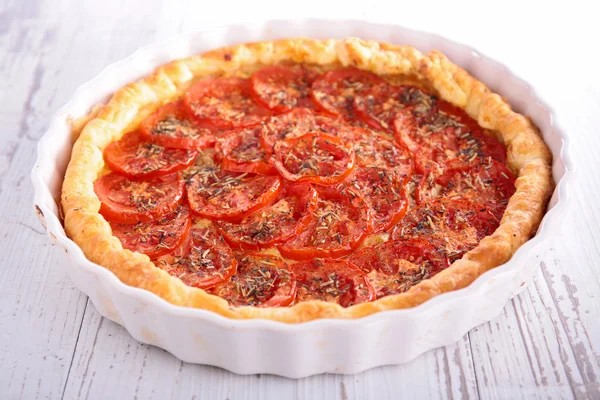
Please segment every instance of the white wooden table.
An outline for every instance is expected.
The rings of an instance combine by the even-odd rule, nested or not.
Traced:
[[[0,205],[0,254],[4,254],[0,270],[0,399],[141,398],[272,399],[363,398],[600,398],[600,206],[600,181],[597,158],[600,147],[600,88],[597,40],[600,36],[594,11],[570,0],[568,9],[504,1],[488,7],[483,2],[426,4],[422,1],[392,7],[363,0],[357,5],[310,1],[256,5],[256,1],[235,5],[230,2],[190,2],[104,0],[91,4],[76,0],[0,0]],[[260,18],[295,18],[306,16],[372,19],[435,32],[470,45],[503,62],[532,84],[556,111],[560,123],[573,139],[572,151],[576,166],[568,221],[556,235],[550,251],[543,255],[536,277],[527,290],[508,304],[500,316],[468,333],[456,344],[427,353],[407,365],[378,368],[355,376],[323,375],[297,380],[268,376],[238,376],[216,368],[183,363],[162,350],[135,342],[123,328],[99,316],[87,297],[74,287],[58,264],[52,247],[33,214],[29,173],[35,157],[35,146],[53,113],[69,99],[75,88],[98,73],[105,65],[125,57],[139,47],[181,32],[192,31],[230,22]]]

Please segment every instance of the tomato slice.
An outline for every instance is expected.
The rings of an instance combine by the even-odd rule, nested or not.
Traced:
[[[107,164],[113,171],[119,172],[131,178],[148,179],[170,174],[184,169],[192,164],[196,156],[197,152],[193,150],[166,148],[149,141],[138,131],[134,131],[126,134],[119,140],[109,144],[104,151],[104,157]]]
[[[455,106],[449,102],[445,101],[441,99],[436,99],[435,103],[435,107],[438,114],[447,115],[449,116],[460,124],[465,126],[467,131],[477,131],[482,129],[477,122],[468,115],[465,110]]]
[[[185,186],[185,182],[180,178],[178,174],[174,174],[144,181],[132,180],[118,173],[112,172],[101,177],[93,183],[95,192],[101,202],[100,213],[109,221],[131,224],[149,221],[160,218],[174,211],[183,198]]]
[[[318,76],[317,72],[308,69],[301,66],[291,66],[282,65],[278,66],[271,66],[265,67],[254,73],[251,78],[252,90],[256,97],[267,107],[276,112],[284,112],[296,107],[312,108],[316,107],[311,98],[311,85]]]
[[[297,302],[312,300],[317,300],[337,303],[344,307],[374,300],[374,289],[367,280],[364,272],[345,260],[327,259],[314,259],[310,261],[294,264],[292,267],[296,277],[298,288],[296,298]]]
[[[366,167],[377,167],[389,169],[393,169],[400,178],[405,182],[411,178],[413,173],[413,162],[410,154],[405,148],[397,146],[393,142],[382,135],[372,131],[367,131],[360,128],[347,129],[342,134],[342,140],[350,144],[354,150],[357,166]]]
[[[445,100],[438,99],[436,103],[438,112],[440,114],[449,116],[459,123],[458,132],[462,140],[458,155],[468,159],[472,159],[476,153],[480,158],[491,157],[502,164],[506,164],[506,149],[498,140],[490,135],[486,135],[483,128],[462,109],[453,105]]]
[[[394,274],[414,268],[414,265],[427,267],[428,271],[432,275],[446,268],[450,265],[448,259],[437,249],[427,241],[421,238],[412,238],[408,239],[403,239],[391,240],[374,246],[364,247],[360,249],[346,259],[364,271],[368,272],[375,270],[388,274]]]
[[[268,161],[268,157],[260,142],[260,137],[264,129],[261,125],[250,126],[252,127],[239,128],[231,131],[217,140],[216,151],[217,158],[220,158],[221,168],[229,171],[246,172],[269,175],[276,174],[276,170]]]
[[[309,133],[327,133],[333,136],[338,136],[338,132],[347,129],[345,124],[341,121],[322,114],[315,113],[308,109],[304,108],[298,108],[277,116],[273,116],[264,122],[264,129],[260,139],[261,145],[269,155],[273,153],[273,148],[276,142],[289,139],[297,138]]]
[[[405,182],[404,177],[400,176],[396,171],[384,168],[372,167],[357,168],[346,184],[359,190],[372,212],[372,219],[373,233],[377,233],[389,229],[402,219],[406,213],[408,202],[406,190],[403,186]]]
[[[360,193],[349,188],[342,188],[321,187],[317,189],[319,196],[317,209],[313,214],[305,230],[286,242],[277,246],[280,252],[284,257],[295,260],[308,260],[316,257],[321,258],[331,258],[344,256],[355,250],[372,230],[371,211]]]
[[[170,254],[160,257],[155,261],[155,265],[183,281],[186,285],[204,289],[209,289],[227,280],[236,273],[237,263],[232,251],[221,236],[217,233],[213,227],[192,227],[187,240]]]
[[[189,119],[191,119],[182,101],[177,101],[168,103],[161,107],[154,113],[142,121],[140,128],[140,132],[150,141],[155,144],[165,147],[184,149],[201,149],[214,145],[215,139],[212,131],[206,128],[197,125]]]
[[[383,297],[404,292],[422,280],[429,278],[450,265],[449,261],[441,251],[424,239],[417,238],[408,240],[402,239],[388,241],[375,246],[365,247],[360,249],[349,257],[347,260],[368,273],[367,278],[375,290],[376,298]]]
[[[270,111],[255,101],[251,89],[250,80],[238,78],[214,78],[199,81],[188,89],[184,97],[184,104],[199,123],[222,129],[228,129],[253,125],[258,123],[270,115]]]
[[[350,67],[331,71],[321,76],[315,80],[312,86],[312,91],[313,99],[322,110],[333,115],[350,119],[354,118],[353,102],[355,97],[374,86],[378,84],[383,84],[386,82],[382,78],[370,72]]]
[[[354,99],[354,109],[358,117],[372,128],[387,131],[392,131],[393,121],[395,117],[396,113],[407,108],[416,109],[421,112],[428,112],[435,103],[435,97],[414,86],[396,86],[385,83],[376,85],[365,91]]]
[[[439,197],[445,197],[467,199],[478,203],[487,205],[504,210],[510,198],[515,193],[515,178],[507,167],[489,157],[484,163],[479,158],[470,162],[459,159],[454,159],[439,167],[431,169],[421,180],[415,192],[415,198],[418,204]]]
[[[234,306],[276,307],[286,307],[294,301],[296,293],[296,282],[293,273],[282,258],[272,255],[256,253],[237,253],[238,266],[237,273],[230,280],[219,286],[214,288],[210,292],[226,300]]]
[[[353,171],[355,160],[354,152],[350,146],[343,143],[340,139],[330,135],[309,133],[300,137],[277,142],[274,148],[274,154],[271,162],[279,173],[286,179],[292,181],[305,181],[323,185],[332,185],[345,179]]]
[[[316,209],[318,197],[316,190],[306,183],[284,185],[278,196],[272,203],[261,210],[248,215],[238,222],[218,221],[217,225],[228,242],[234,247],[257,250],[261,248],[267,248],[295,236],[304,230],[310,221]]]
[[[127,224],[111,222],[112,233],[121,241],[123,248],[145,254],[151,258],[155,258],[169,253],[182,244],[187,237],[191,222],[188,209],[184,206],[179,206],[175,211],[155,220],[133,224]]]
[[[392,230],[392,239],[422,238],[443,250],[451,262],[461,257],[464,253],[477,246],[482,238],[493,233],[499,225],[496,209],[467,200],[444,198],[431,202],[422,203],[420,207],[408,213],[404,219]]]
[[[476,122],[463,123],[458,118],[469,118],[466,114],[461,117],[457,117],[439,111],[437,106],[430,114],[418,114],[414,109],[406,108],[398,111],[393,123],[396,140],[413,154],[415,161],[415,166],[418,172],[424,173],[429,169],[454,158],[460,158],[471,161],[477,158],[493,157],[503,164],[506,158],[506,150],[497,140],[483,133],[483,129],[478,126]]]
[[[264,207],[277,197],[281,186],[281,179],[276,176],[265,176],[243,173],[227,172],[211,166],[198,171],[189,181],[187,194],[191,210],[195,213],[206,218],[229,220],[243,217]]]

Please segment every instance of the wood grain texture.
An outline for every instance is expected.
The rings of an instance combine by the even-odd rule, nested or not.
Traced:
[[[5,211],[0,214],[0,250],[5,255],[0,273],[0,398],[14,399],[107,398],[313,399],[462,398],[600,398],[600,207],[600,178],[598,170],[600,83],[592,72],[598,62],[591,39],[600,35],[591,13],[575,4],[566,9],[545,6],[545,18],[536,18],[538,35],[530,35],[528,23],[539,12],[535,5],[507,1],[489,20],[490,10],[477,1],[459,5],[452,2],[399,4],[392,11],[387,4],[363,3],[357,8],[310,0],[300,10],[279,2],[261,7],[251,3],[235,6],[213,3],[208,14],[203,2],[133,1],[106,0],[94,6],[76,0],[0,1],[0,135],[0,201]],[[509,303],[500,316],[468,333],[457,344],[428,352],[407,365],[382,367],[352,376],[324,375],[294,380],[265,375],[239,376],[217,368],[183,363],[161,349],[136,343],[122,327],[100,317],[87,298],[68,281],[48,240],[32,212],[29,173],[35,159],[35,147],[53,112],[68,100],[77,86],[96,75],[104,66],[130,54],[140,46],[183,32],[208,28],[225,23],[256,18],[266,11],[274,18],[320,16],[379,20],[437,32],[468,43],[503,61],[532,83],[557,112],[558,120],[572,138],[572,152],[577,165],[566,223],[553,241],[551,250],[539,258],[540,269],[528,289]],[[572,66],[569,58],[560,59],[554,49],[567,47],[587,60],[577,64],[578,74],[567,81],[555,78]],[[468,29],[446,17],[458,9],[472,11]],[[566,29],[555,29],[554,21],[575,21]],[[505,20],[511,20],[510,33],[503,28]]]

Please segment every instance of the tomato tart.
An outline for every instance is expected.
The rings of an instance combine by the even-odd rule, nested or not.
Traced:
[[[94,110],[79,127],[62,190],[65,230],[91,260],[109,269],[124,283],[151,291],[174,305],[207,309],[230,318],[261,318],[293,323],[322,318],[356,318],[385,310],[413,307],[441,293],[463,288],[487,270],[505,263],[537,230],[552,191],[551,154],[531,120],[513,111],[504,99],[435,50],[426,55],[411,47],[356,39],[318,40],[300,38],[233,46],[165,64],[148,76],[119,89],[108,103]]]

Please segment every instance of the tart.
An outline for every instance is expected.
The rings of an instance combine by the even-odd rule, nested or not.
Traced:
[[[344,40],[314,40],[301,38],[233,46],[165,64],[149,76],[119,89],[108,103],[91,112],[79,129],[61,191],[66,231],[91,260],[109,269],[124,283],[154,292],[174,305],[207,309],[231,318],[261,318],[293,323],[322,318],[357,318],[385,310],[413,307],[439,294],[467,286],[482,273],[509,260],[513,253],[536,232],[552,190],[551,155],[535,126],[484,85],[435,50],[426,55],[413,48],[351,38]]]

